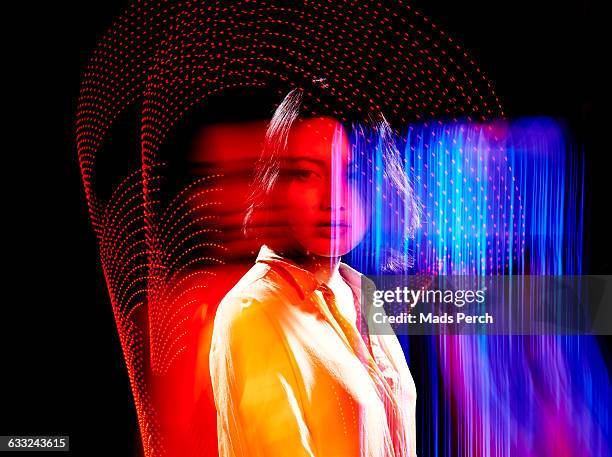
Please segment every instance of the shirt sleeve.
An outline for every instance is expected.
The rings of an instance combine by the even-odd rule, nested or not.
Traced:
[[[239,298],[230,303],[222,303],[224,310],[216,316],[209,358],[211,378],[217,413],[217,430],[220,457],[248,457],[307,456],[314,457],[309,430],[306,424],[295,365],[291,361],[284,342],[284,337],[277,326],[273,324],[260,303],[252,299]]]

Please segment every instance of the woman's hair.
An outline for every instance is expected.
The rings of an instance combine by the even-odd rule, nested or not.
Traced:
[[[258,209],[263,208],[279,177],[282,154],[286,152],[290,129],[299,116],[303,95],[303,91],[299,89],[293,89],[287,95],[275,111],[266,130],[262,151],[256,164],[250,188],[251,190],[247,200],[247,208],[243,221],[243,230],[246,235],[253,222],[255,213]]]
[[[352,120],[346,131],[354,134],[354,145],[361,154],[362,174],[372,186],[373,178],[378,184],[378,192],[394,196],[388,200],[393,200],[398,207],[393,212],[402,224],[391,224],[395,226],[402,225],[403,237],[412,237],[421,222],[421,206],[408,177],[396,141],[394,132],[382,113],[378,112],[370,112],[362,116],[362,120]],[[265,222],[255,216],[260,211],[267,211],[272,193],[280,175],[282,158],[286,154],[290,132],[295,122],[301,117],[328,116],[336,119],[341,122],[346,122],[340,110],[323,101],[302,89],[298,88],[290,91],[275,110],[266,130],[261,154],[255,166],[243,222],[243,232],[248,235],[254,225],[264,226]],[[393,249],[393,246],[386,246],[386,250]],[[397,259],[391,261],[397,263]]]

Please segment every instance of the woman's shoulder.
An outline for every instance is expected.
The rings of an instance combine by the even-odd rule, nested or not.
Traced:
[[[286,303],[275,289],[274,281],[267,277],[271,267],[261,263],[256,263],[241,279],[220,302],[215,316],[211,341],[211,348],[209,359],[212,367],[224,360],[231,359],[238,365],[247,363],[253,367],[254,360],[265,359],[267,364],[273,359],[283,364],[287,363],[287,355],[283,345],[284,335],[281,316]],[[262,362],[262,366],[267,365]]]
[[[220,302],[216,312],[214,328],[225,332],[229,327],[238,328],[248,328],[257,325],[264,325],[269,318],[269,308],[280,300],[269,280],[270,266],[264,263],[255,263],[225,296]]]

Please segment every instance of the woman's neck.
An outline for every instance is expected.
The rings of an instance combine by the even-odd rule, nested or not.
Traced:
[[[323,257],[315,256],[307,259],[305,263],[301,266],[309,271],[321,282],[329,285],[339,273],[339,268],[340,258],[336,257],[332,258],[328,257]]]
[[[321,256],[295,249],[271,245],[272,249],[287,258],[291,260],[302,268],[312,273],[319,281],[329,285],[333,281],[339,279],[339,271],[340,257],[329,257]]]

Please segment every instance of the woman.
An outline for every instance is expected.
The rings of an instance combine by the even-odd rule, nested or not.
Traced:
[[[250,205],[245,218],[245,229],[259,233],[262,244],[255,264],[220,303],[215,319],[209,362],[216,407],[219,450],[220,456],[331,456],[416,456],[415,435],[415,386],[396,336],[370,335],[360,308],[362,275],[339,260],[362,240],[368,226],[369,213],[356,185],[359,174],[347,132],[333,117],[301,117],[304,93],[293,89],[276,110],[268,128],[262,156],[256,168]],[[385,160],[386,177],[402,191],[410,190],[398,172],[406,179],[395,155],[386,155]],[[377,125],[379,132],[389,134],[388,125],[382,119]]]

